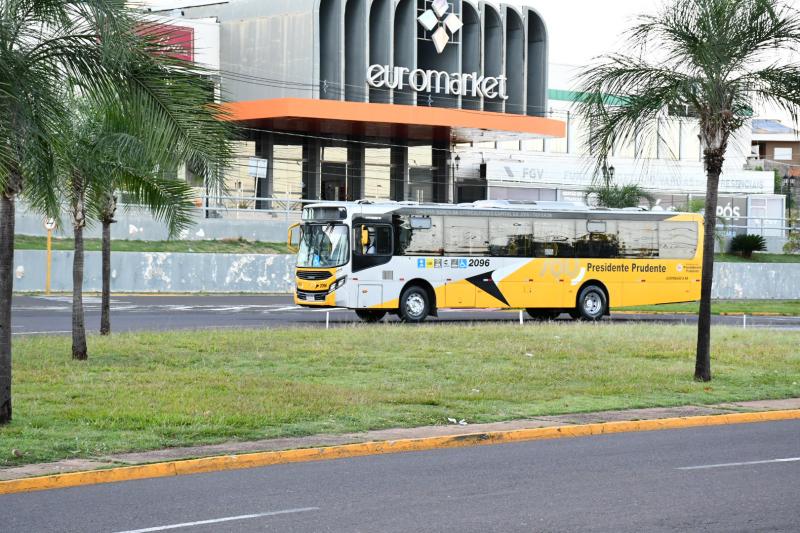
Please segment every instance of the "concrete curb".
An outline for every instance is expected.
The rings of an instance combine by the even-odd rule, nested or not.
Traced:
[[[127,481],[222,471],[301,462],[320,461],[374,455],[551,439],[580,437],[593,435],[662,430],[800,419],[800,409],[756,412],[631,421],[622,421],[565,426],[545,427],[504,431],[469,433],[439,437],[369,442],[326,447],[229,455],[166,462],[101,470],[34,477],[0,482],[0,495]]]

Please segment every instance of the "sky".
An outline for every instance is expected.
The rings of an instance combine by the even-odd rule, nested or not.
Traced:
[[[505,0],[509,4],[531,6],[539,12],[548,28],[550,63],[578,66],[588,64],[596,55],[617,51],[622,44],[621,37],[625,30],[634,24],[637,16],[643,13],[654,13],[661,2],[657,0]]]

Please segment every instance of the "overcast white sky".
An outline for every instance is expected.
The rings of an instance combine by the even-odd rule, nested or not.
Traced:
[[[509,4],[532,6],[540,13],[548,28],[550,62],[577,66],[587,64],[594,56],[618,50],[621,43],[620,38],[624,31],[635,23],[635,18],[641,13],[653,13],[661,3],[659,0],[505,0]]]

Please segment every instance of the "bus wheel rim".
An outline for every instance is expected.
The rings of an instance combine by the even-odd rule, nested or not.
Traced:
[[[591,293],[586,296],[584,300],[584,309],[587,314],[594,315],[598,314],[602,305],[599,297],[597,294]]]
[[[406,304],[407,311],[410,316],[415,317],[421,316],[423,312],[425,307],[425,303],[423,298],[418,294],[413,294],[408,297]]]

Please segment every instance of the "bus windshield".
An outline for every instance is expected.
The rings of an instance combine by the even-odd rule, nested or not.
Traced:
[[[348,261],[349,249],[348,227],[342,224],[331,224],[307,224],[303,226],[298,255],[297,267],[313,267],[330,268],[344,265]]]

